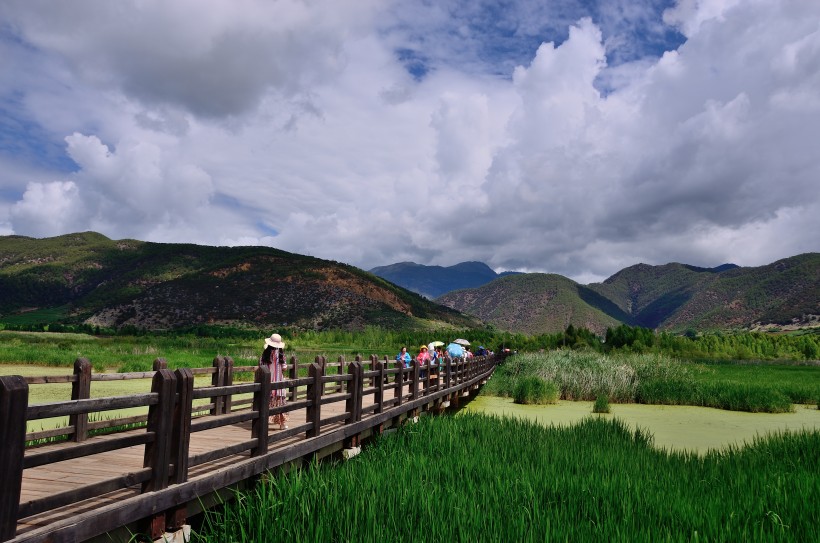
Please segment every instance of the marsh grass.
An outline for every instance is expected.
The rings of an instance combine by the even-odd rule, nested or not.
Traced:
[[[536,377],[525,377],[517,381],[513,395],[515,403],[522,404],[531,404],[538,405],[553,404],[557,402],[558,398],[558,389],[555,384]]]
[[[427,417],[365,447],[361,455],[345,463],[312,464],[304,469],[278,475],[206,516],[202,529],[194,535],[194,541],[558,541],[817,541],[820,537],[815,508],[820,498],[820,432],[784,434],[756,440],[748,447],[700,455],[661,451],[652,447],[652,435],[632,430],[618,420],[590,418],[571,428],[547,427],[521,420],[466,414],[457,416]]]
[[[599,395],[594,402],[592,412],[598,414],[606,414],[610,413],[610,407],[608,399],[605,395]]]
[[[702,406],[738,411],[779,413],[793,411],[793,403],[811,403],[820,391],[820,367],[767,364],[763,367],[753,366],[695,364],[656,354],[619,354],[609,355],[593,352],[560,350],[543,353],[523,353],[509,358],[497,369],[493,378],[484,388],[484,393],[506,397],[512,397],[520,379],[535,377],[557,385],[560,399],[593,401],[600,395],[604,395],[613,403],[635,403]]]

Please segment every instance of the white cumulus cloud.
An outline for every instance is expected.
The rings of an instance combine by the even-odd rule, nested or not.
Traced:
[[[680,0],[661,12],[656,1],[546,4],[521,0],[503,11],[498,3],[451,0],[435,4],[363,1],[142,1],[62,3],[8,0],[0,5],[0,232],[39,236],[94,229],[108,236],[215,244],[262,244],[369,267],[405,260],[444,265],[480,259],[495,268],[555,272],[586,281],[601,279],[634,262],[760,265],[792,254],[819,250],[813,232],[820,231],[820,157],[815,150],[820,133],[820,3],[801,0]]]

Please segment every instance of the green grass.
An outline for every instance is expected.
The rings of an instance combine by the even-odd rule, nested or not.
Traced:
[[[170,368],[187,367],[209,367],[216,356],[232,356],[235,364],[241,366],[255,365],[262,351],[263,338],[252,340],[240,340],[228,338],[212,338],[192,336],[175,337],[155,336],[101,337],[82,334],[21,332],[0,331],[0,364],[28,364],[72,368],[77,357],[89,358],[97,372],[112,370],[124,372],[151,371],[154,358],[161,357],[166,359]],[[303,349],[288,350],[287,356],[297,356],[300,362],[305,365],[313,361],[317,355],[327,356],[333,362],[337,361],[339,354],[345,354],[347,360],[354,360],[350,349],[337,351],[330,348],[320,349],[311,347]],[[380,353],[393,357],[392,351]]]
[[[380,438],[350,462],[321,464],[279,475],[209,514],[193,541],[609,541],[651,542],[662,541],[817,541],[820,537],[815,508],[820,501],[820,432],[775,435],[744,448],[699,455],[663,452],[652,447],[652,437],[614,420],[591,418],[572,428],[545,427],[525,421],[468,414],[455,417],[423,417],[419,424],[405,426],[397,433]]]
[[[724,383],[742,386],[761,386],[774,387],[790,399],[792,403],[809,404],[820,395],[820,365],[763,362],[751,363],[710,361],[700,364],[705,371],[695,373],[694,376],[697,381],[709,383]]]
[[[233,337],[203,337],[192,335],[97,336],[77,333],[23,332],[0,330],[0,364],[25,364],[72,367],[77,357],[89,358],[97,372],[113,369],[122,372],[150,371],[156,357],[166,358],[170,368],[210,366],[215,356],[231,356],[237,366],[255,365],[262,351],[265,335],[246,339]],[[285,336],[287,357],[296,356],[301,364],[307,365],[318,356],[324,356],[331,362],[336,362],[341,354],[350,362],[359,354],[367,361],[372,354],[393,359],[401,346],[406,344],[415,356],[417,346],[435,339],[448,340],[464,334],[460,332],[431,332],[424,334],[416,332],[394,332],[373,328],[360,333],[338,331],[326,332],[303,332],[294,337]]]

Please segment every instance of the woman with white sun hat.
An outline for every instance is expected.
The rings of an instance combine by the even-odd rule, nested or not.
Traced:
[[[284,350],[285,344],[280,334],[274,333],[269,337],[264,340],[264,350],[259,362],[259,366],[266,366],[270,371],[270,377],[271,383],[278,383],[284,381],[284,370],[286,362],[284,354]],[[287,389],[280,389],[276,390],[272,390],[269,402],[269,406],[271,409],[284,406],[286,402]],[[268,418],[273,429],[287,429],[288,413],[277,413]]]

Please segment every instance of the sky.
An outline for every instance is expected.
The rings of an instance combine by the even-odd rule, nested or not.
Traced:
[[[559,273],[586,285],[636,263],[757,266],[820,248],[820,1],[808,0],[120,0],[3,0],[0,4],[0,235],[43,237],[93,230],[111,238],[224,246],[263,245],[354,265],[364,269],[404,261],[446,266],[475,259],[500,270]]]

